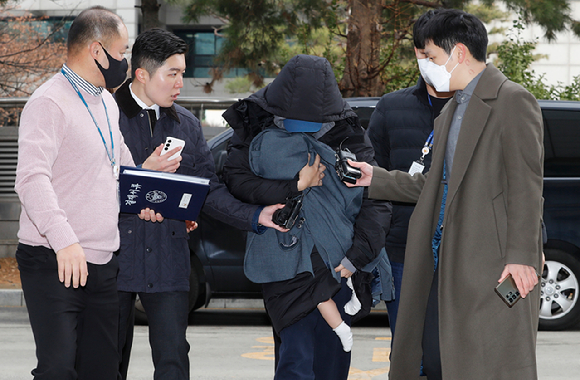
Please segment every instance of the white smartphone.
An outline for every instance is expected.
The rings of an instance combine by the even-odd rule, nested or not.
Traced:
[[[180,156],[184,146],[185,146],[185,141],[180,139],[168,136],[166,139],[164,146],[162,150],[161,155],[163,155],[172,150],[178,147],[182,147],[183,148],[176,153],[171,156],[168,160],[172,160],[175,159]]]

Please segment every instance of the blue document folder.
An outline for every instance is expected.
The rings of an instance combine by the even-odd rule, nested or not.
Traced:
[[[122,166],[120,170],[119,182],[120,198],[120,212],[138,214],[142,209],[149,208],[161,214],[164,218],[182,220],[196,220],[203,205],[209,189],[210,179],[173,173],[167,173],[131,167]]]

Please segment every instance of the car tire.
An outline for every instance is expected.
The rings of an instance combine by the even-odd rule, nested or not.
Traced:
[[[546,262],[543,269],[540,287],[541,285],[540,315],[539,328],[543,330],[564,330],[572,327],[580,323],[580,305],[578,292],[580,291],[580,261],[572,255],[560,250],[554,249],[545,249]]]

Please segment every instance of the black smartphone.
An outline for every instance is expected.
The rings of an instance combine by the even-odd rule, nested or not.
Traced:
[[[340,180],[346,183],[356,184],[357,179],[361,178],[362,174],[360,169],[353,167],[348,164],[348,160],[357,161],[355,154],[346,149],[343,150],[337,149],[336,154],[336,160],[335,168]]]
[[[507,274],[509,275],[499,284],[495,287],[495,291],[498,295],[507,305],[510,309],[521,297],[520,293],[517,288],[515,281],[513,279],[511,274]]]
[[[276,224],[289,230],[293,227],[298,217],[302,207],[304,193],[293,198],[287,199],[285,206],[281,209],[275,211],[272,217],[272,221]]]

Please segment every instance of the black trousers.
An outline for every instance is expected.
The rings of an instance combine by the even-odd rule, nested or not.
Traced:
[[[423,372],[427,377],[428,380],[441,380],[442,376],[441,361],[440,357],[439,326],[438,301],[438,285],[439,271],[438,267],[435,271],[427,305],[422,344],[423,348]]]
[[[147,315],[149,330],[149,338],[154,366],[154,380],[188,380],[190,376],[190,364],[188,355],[190,347],[186,339],[186,330],[188,325],[189,303],[189,294],[185,291],[175,291],[177,292],[138,293],[140,299]],[[119,291],[120,312],[119,327],[119,350],[121,354],[120,373],[123,380],[127,379],[127,375],[132,344],[134,325],[134,307],[137,293]]]
[[[86,286],[77,288],[67,288],[59,281],[55,251],[44,247],[19,244],[16,255],[21,277],[23,292],[36,345],[37,367],[31,371],[35,380],[116,380],[118,375],[117,335],[118,329],[118,301],[116,285],[116,277],[118,269],[116,255],[109,263],[102,265],[88,264],[88,278]]]

